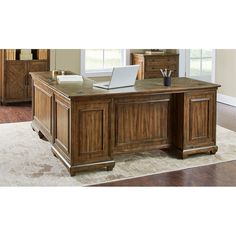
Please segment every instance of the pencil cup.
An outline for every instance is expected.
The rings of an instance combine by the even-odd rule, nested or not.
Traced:
[[[171,77],[164,77],[164,86],[171,86]]]

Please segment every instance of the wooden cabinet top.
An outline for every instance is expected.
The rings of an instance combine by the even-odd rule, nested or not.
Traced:
[[[74,99],[78,97],[80,98],[85,97],[97,97],[101,96],[108,97],[114,97],[122,95],[138,95],[145,94],[168,93],[174,93],[185,92],[189,90],[214,89],[220,87],[220,85],[201,81],[183,77],[181,78],[172,78],[172,86],[166,88],[163,84],[163,78],[156,78],[144,80],[136,81],[135,86],[131,87],[127,87],[108,90],[99,88],[93,87],[93,82],[90,80],[86,80],[83,82],[69,83],[59,84],[56,80],[51,79],[52,72],[31,72],[32,79],[36,82],[42,82],[53,90],[58,92],[62,94],[66,97]],[[110,79],[106,78],[102,77],[104,82]],[[103,80],[100,77],[99,81]]]
[[[179,56],[179,54],[175,53],[169,53],[155,54],[156,53],[152,54],[138,53],[132,53],[133,56],[146,57],[164,57],[175,56]]]

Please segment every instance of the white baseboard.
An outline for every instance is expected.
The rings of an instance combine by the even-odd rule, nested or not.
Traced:
[[[221,94],[217,94],[217,101],[228,105],[235,106],[236,108],[236,97],[229,96]]]

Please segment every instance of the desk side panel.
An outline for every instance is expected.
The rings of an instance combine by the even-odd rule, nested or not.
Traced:
[[[4,50],[2,49],[0,49],[0,104],[2,100],[3,82],[4,66]]]
[[[109,117],[110,115],[110,100],[102,100],[98,101],[94,101],[74,102],[72,106],[72,126],[73,124],[72,133],[72,140],[73,164],[76,165],[86,164],[107,161],[111,160],[109,143],[110,133]]]
[[[215,133],[216,121],[216,91],[207,91],[203,92],[185,93],[185,131],[184,144],[184,148],[189,148],[202,146],[206,146],[215,145],[216,141]]]
[[[32,124],[35,129],[40,131],[51,143],[52,141],[52,134],[53,130],[52,123],[52,107],[53,95],[53,91],[43,84],[39,82],[36,80],[33,85],[33,92],[34,96],[33,101],[33,122]]]
[[[71,107],[70,100],[64,97],[59,94],[55,93],[54,106],[54,133],[54,137],[53,144],[65,159],[70,163],[71,163],[71,113]]]

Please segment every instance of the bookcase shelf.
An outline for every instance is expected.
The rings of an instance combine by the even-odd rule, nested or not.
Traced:
[[[50,50],[44,49],[29,49],[31,54],[32,54],[32,59],[30,60],[48,60],[48,51]],[[5,60],[25,60],[20,58],[21,52],[22,49],[5,49]],[[28,60],[27,58],[26,60]]]
[[[32,96],[32,91],[31,93],[32,88],[31,75],[30,77],[29,72],[49,71],[50,65],[50,50],[46,49],[30,49],[24,50],[30,52],[28,53],[33,55],[28,55],[25,57],[20,56],[23,51],[20,49],[1,49],[0,52],[0,102],[4,104],[12,102],[17,102],[30,101]],[[29,57],[33,59],[29,59],[23,60],[23,59]]]

